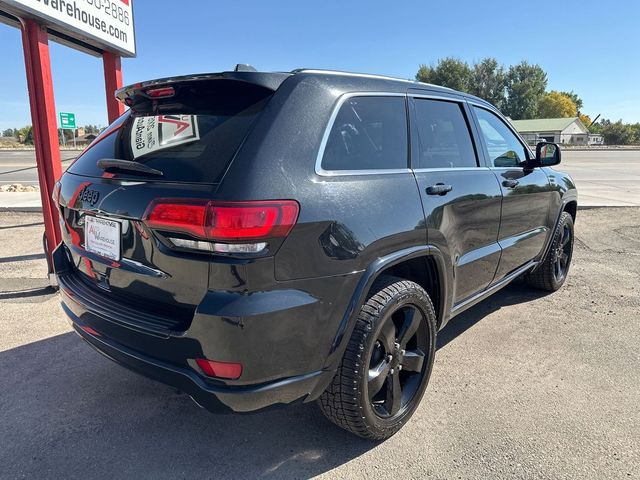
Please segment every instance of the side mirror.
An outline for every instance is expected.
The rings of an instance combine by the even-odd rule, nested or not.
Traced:
[[[559,146],[555,143],[541,142],[536,145],[536,157],[532,160],[529,163],[531,167],[541,167],[557,165],[561,162],[561,151]]]

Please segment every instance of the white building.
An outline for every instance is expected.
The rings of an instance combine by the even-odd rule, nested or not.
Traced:
[[[578,117],[569,117],[567,118],[535,119],[525,120],[512,120],[512,124],[525,140],[531,144],[534,144],[540,141],[545,141],[562,144],[588,145],[604,143],[602,135],[595,134],[591,134]]]

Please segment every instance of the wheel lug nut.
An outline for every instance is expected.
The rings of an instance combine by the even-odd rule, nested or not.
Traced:
[[[398,364],[398,371],[401,371],[403,367],[402,367],[401,363],[399,366]]]
[[[393,356],[392,355],[388,355],[386,359],[387,359],[388,362],[391,362],[393,358]]]
[[[400,344],[398,343],[394,343],[394,347],[397,349],[400,349]]]
[[[405,355],[406,351],[403,349],[402,351],[401,349],[401,354],[404,355]]]
[[[390,371],[390,374],[394,374],[394,370],[393,367]]]

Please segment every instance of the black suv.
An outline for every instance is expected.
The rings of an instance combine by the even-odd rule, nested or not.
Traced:
[[[116,93],[130,110],[105,130],[64,174],[55,191],[64,236],[53,257],[64,308],[78,334],[101,353],[131,369],[174,386],[211,411],[249,412],[270,406],[318,400],[323,413],[336,424],[366,438],[383,439],[395,433],[415,411],[426,388],[434,359],[437,332],[453,317],[522,275],[534,287],[555,291],[564,283],[571,259],[577,195],[571,178],[548,167],[560,161],[558,145],[540,143],[534,155],[505,118],[493,106],[478,98],[436,86],[378,76],[314,70],[268,73],[244,70],[170,78],[134,84]]]

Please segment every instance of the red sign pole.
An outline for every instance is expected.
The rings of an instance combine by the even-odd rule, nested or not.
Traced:
[[[111,123],[124,113],[124,105],[115,99],[114,92],[123,86],[121,66],[121,57],[111,52],[104,51],[103,54],[103,64],[105,83],[106,96],[108,119],[109,123]]]
[[[43,211],[47,253],[50,266],[51,254],[61,240],[58,211],[51,198],[55,182],[61,175],[61,166],[55,107],[47,32],[45,28],[33,20],[25,19],[22,23],[22,36],[28,88],[38,175]]]

